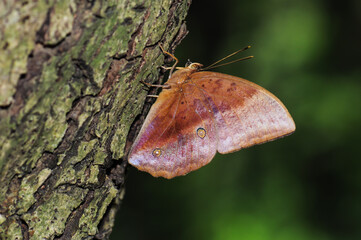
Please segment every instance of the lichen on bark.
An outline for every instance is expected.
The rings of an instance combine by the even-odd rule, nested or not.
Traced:
[[[142,112],[148,90],[139,81],[156,82],[163,75],[160,67],[164,62],[164,56],[158,47],[160,43],[167,49],[174,49],[186,33],[184,20],[191,1],[146,1],[80,2],[68,1],[0,2],[1,29],[0,53],[0,146],[0,239],[22,239],[59,238],[64,239],[107,238],[111,231],[116,210],[124,193],[124,177],[126,165],[126,155],[137,127],[131,128],[133,122]]]

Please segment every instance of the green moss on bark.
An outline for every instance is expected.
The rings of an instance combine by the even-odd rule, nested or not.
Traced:
[[[127,138],[132,122],[141,112],[148,91],[139,81],[156,82],[160,76],[160,67],[164,61],[164,57],[157,44],[162,43],[165,48],[174,47],[184,35],[184,19],[189,5],[188,1],[145,1],[93,2],[75,2],[70,0],[61,2],[44,1],[17,3],[5,9],[6,14],[0,14],[5,24],[2,34],[4,38],[0,42],[0,68],[4,69],[0,75],[1,90],[7,94],[1,94],[0,105],[5,106],[0,113],[0,238],[36,239],[47,238],[82,239],[88,237],[107,237],[111,231],[116,210],[124,194],[124,177],[126,164]]]

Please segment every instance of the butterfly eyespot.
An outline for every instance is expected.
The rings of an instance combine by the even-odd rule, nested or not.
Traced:
[[[203,128],[198,128],[197,131],[197,135],[201,138],[203,139],[206,135],[206,130]]]
[[[162,150],[159,148],[155,148],[152,153],[153,156],[156,157],[160,157],[162,153]]]

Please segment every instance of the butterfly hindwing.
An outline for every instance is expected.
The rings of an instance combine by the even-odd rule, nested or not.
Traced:
[[[168,178],[185,174],[206,164],[213,158],[216,152],[217,139],[214,119],[207,103],[201,100],[204,96],[200,90],[192,85],[187,85],[181,92],[174,89],[164,89],[151,109],[131,151],[129,162],[141,170],[149,172],[154,176],[162,176]]]

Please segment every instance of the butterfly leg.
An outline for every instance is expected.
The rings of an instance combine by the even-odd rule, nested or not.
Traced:
[[[155,87],[166,88],[170,88],[170,86],[165,84],[166,85],[154,84],[148,83],[142,80],[141,81],[141,82],[149,87]]]
[[[174,69],[173,67],[169,67],[161,66],[161,68],[165,70],[169,70]],[[180,69],[185,69],[185,67],[176,67],[174,68],[179,70]]]
[[[161,66],[161,68],[165,70],[169,70],[173,68],[171,67],[167,67]]]
[[[161,46],[163,45],[159,45],[163,53],[168,55],[174,59],[175,61],[175,62],[171,68],[170,69],[169,78],[170,78],[179,61],[174,55],[164,50],[165,49]]]
[[[157,87],[166,88],[170,88],[170,86],[168,85],[152,84],[146,82],[142,80],[141,81],[142,83],[149,87]],[[158,95],[147,95],[147,97],[159,98],[158,97]]]

